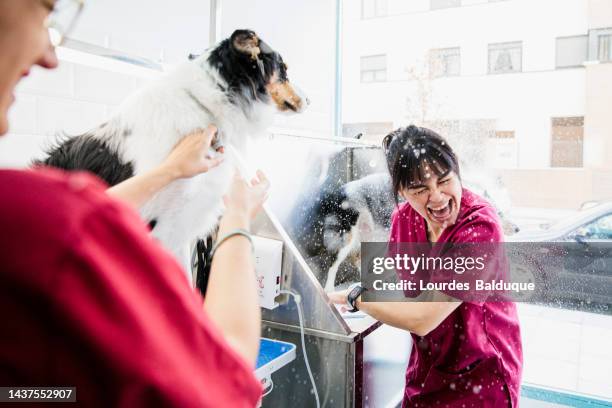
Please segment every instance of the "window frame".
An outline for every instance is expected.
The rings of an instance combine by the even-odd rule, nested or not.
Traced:
[[[387,54],[376,54],[374,55],[366,55],[360,57],[360,83],[364,84],[388,82],[387,72],[388,74],[387,58]],[[363,70],[363,60],[367,58],[375,58],[377,57],[384,57],[385,64],[383,69],[371,69]],[[371,80],[364,81],[363,77],[365,73],[373,73],[373,79]],[[376,79],[376,74],[384,71],[384,80]]]
[[[585,115],[580,116],[551,117],[550,140],[550,169],[584,169],[585,156],[584,143],[584,135]],[[580,136],[581,156],[579,160],[579,165],[574,165],[570,166],[566,165],[554,165],[555,149],[555,142],[571,142],[571,140],[555,140],[555,136],[554,131],[557,126],[557,128],[568,127],[578,127],[582,129],[582,133]],[[568,123],[565,125],[555,125],[555,122],[561,122],[562,120]],[[579,121],[580,125],[570,123],[573,121]]]
[[[515,41],[492,43],[488,44],[487,73],[489,75],[508,74],[523,73],[523,40],[519,41]],[[492,51],[496,51],[503,48],[503,46],[513,46],[520,46],[519,50],[520,50],[519,66],[518,70],[513,70],[495,71],[490,68],[492,67],[491,60],[491,55]]]
[[[556,38],[555,47],[555,69],[564,69],[579,68],[584,67],[584,63],[589,59],[589,34],[582,34],[580,35],[564,36]],[[574,65],[566,65],[560,66],[558,61],[559,55],[559,41],[561,40],[574,39],[578,38],[583,38],[585,41],[585,47],[583,60],[581,63]]]
[[[432,78],[441,78],[456,77],[461,76],[462,71],[461,70],[461,47],[457,46],[458,47],[450,47],[430,49],[429,52],[429,60],[430,66],[429,68]],[[458,69],[457,73],[448,74],[446,70],[443,75],[438,75],[436,70],[433,64],[444,59],[439,56],[447,57],[451,55],[450,53],[445,55],[443,55],[444,52],[448,52],[450,51],[456,51],[457,53],[456,57],[458,58]],[[444,65],[446,68],[447,66],[445,63]]]
[[[612,35],[612,27],[603,28],[593,29],[589,31],[589,43],[588,60],[594,62],[604,63],[608,63],[612,62],[612,51],[609,60],[600,60],[599,55],[599,40],[601,36]],[[612,43],[612,37],[611,40]]]
[[[365,0],[361,0],[361,20],[366,20],[380,18],[388,16],[388,0]],[[366,16],[365,11],[365,5],[366,1],[370,1],[373,2],[374,8],[374,14],[371,16]],[[384,11],[380,13],[380,6],[384,2]]]

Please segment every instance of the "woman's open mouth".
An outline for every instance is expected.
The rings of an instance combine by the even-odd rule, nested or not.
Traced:
[[[439,206],[427,206],[427,210],[432,219],[440,223],[449,222],[452,214],[453,202],[451,198],[445,205]]]

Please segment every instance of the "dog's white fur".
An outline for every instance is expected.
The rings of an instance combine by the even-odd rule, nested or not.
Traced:
[[[208,63],[208,52],[194,60],[183,64],[171,73],[134,94],[123,103],[105,127],[106,140],[118,149],[123,161],[132,161],[136,175],[154,168],[164,160],[181,137],[190,132],[213,124],[218,127],[222,144],[231,144],[237,151],[245,153],[246,137],[262,133],[272,122],[276,109],[273,102],[255,101],[247,107],[230,103],[226,94],[219,89],[219,85],[228,85]],[[216,168],[192,178],[175,181],[162,190],[141,209],[142,218],[158,220],[152,234],[161,241],[165,247],[175,254],[187,269],[187,276],[191,279],[188,244],[195,238],[209,234],[214,228],[223,209],[222,197],[228,186],[234,170],[235,162],[231,154],[227,154],[224,162]],[[132,132],[127,137],[122,136],[125,130]],[[212,148],[210,154],[215,154]]]

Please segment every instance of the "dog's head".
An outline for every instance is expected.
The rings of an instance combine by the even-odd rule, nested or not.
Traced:
[[[232,101],[252,103],[256,101],[261,101],[274,104],[279,112],[299,113],[303,111],[309,103],[308,98],[290,83],[287,73],[287,67],[280,54],[275,51],[250,30],[236,30],[229,38],[221,42],[208,56],[208,63],[217,70],[228,86],[227,91]]]
[[[359,212],[350,202],[343,187],[342,189],[330,192],[324,196],[321,203],[320,212],[322,219],[323,245],[326,251],[335,253],[350,242],[350,232],[357,223],[359,216]]]

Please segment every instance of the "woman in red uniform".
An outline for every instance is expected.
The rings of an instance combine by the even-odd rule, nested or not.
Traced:
[[[85,174],[69,174],[54,170],[21,171],[0,169],[0,323],[0,387],[23,387],[73,386],[80,406],[95,407],[254,407],[260,398],[262,388],[253,373],[259,344],[260,315],[251,249],[246,230],[265,197],[268,183],[261,173],[251,187],[236,176],[226,196],[226,211],[220,225],[220,235],[229,237],[216,251],[205,302],[190,287],[178,264],[148,233],[148,229],[131,206],[112,198],[116,196],[137,207],[171,181],[206,171],[219,162],[204,156],[214,135],[214,128],[187,136],[159,168],[135,178],[109,192],[101,182]],[[47,29],[49,14],[80,4],[75,0],[1,0],[0,9],[0,137],[8,131],[7,112],[14,99],[13,89],[35,64],[52,70],[58,63]]]
[[[362,302],[358,297],[356,307],[384,323],[410,331],[414,340],[406,375],[406,382],[403,407],[518,407],[522,364],[522,351],[518,318],[514,302],[482,302],[455,298],[456,294],[437,293],[441,302],[408,302],[404,303]],[[503,242],[502,228],[494,208],[485,200],[462,186],[457,157],[449,145],[436,133],[428,129],[412,126],[395,131],[387,136],[383,143],[396,197],[400,195],[407,201],[398,207],[392,216],[390,243],[444,243]],[[330,296],[335,303],[346,304],[348,292],[335,292]]]

